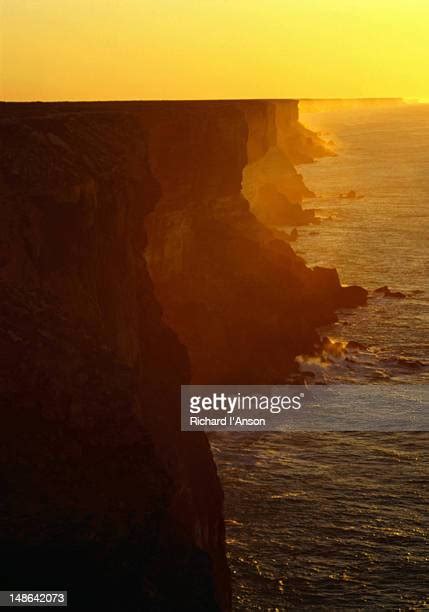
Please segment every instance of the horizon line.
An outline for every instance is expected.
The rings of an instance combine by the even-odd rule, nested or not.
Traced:
[[[217,102],[240,101],[304,101],[309,102],[334,101],[399,101],[405,103],[413,102],[416,103],[426,103],[427,99],[409,97],[395,96],[369,96],[365,97],[316,97],[312,98],[306,97],[266,97],[208,98],[119,98],[115,99],[111,98],[95,99],[31,99],[19,100],[13,99],[9,100],[1,99],[0,104],[36,104],[75,103],[102,103],[125,102]]]

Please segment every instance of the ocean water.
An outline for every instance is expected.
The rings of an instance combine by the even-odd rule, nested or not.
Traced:
[[[303,433],[221,434],[211,441],[225,493],[228,551],[233,581],[235,610],[429,610],[429,433]],[[371,290],[368,307],[339,312],[339,322],[321,332],[338,343],[339,352],[302,358],[302,368],[313,371],[318,381],[386,385],[398,383],[423,384],[428,383],[429,299],[428,249],[429,221],[429,105],[379,109],[364,109],[315,114],[302,117],[303,122],[335,142],[337,155],[300,168],[307,185],[319,196],[305,205],[318,208],[322,224],[299,229],[299,239],[293,246],[310,264],[337,267],[343,284],[359,284]],[[373,291],[385,285],[406,295],[402,298],[386,297]],[[358,197],[352,200],[338,197],[354,189]],[[348,340],[360,342],[358,350],[346,350]]]
[[[336,267],[344,284],[360,284],[371,291],[368,306],[357,311],[341,312],[337,325],[322,331],[333,340],[354,339],[366,348],[321,369],[314,368],[315,373],[327,381],[348,382],[379,379],[396,382],[429,382],[429,104],[386,109],[345,111],[304,115],[303,122],[334,141],[338,156],[300,167],[306,183],[319,196],[305,204],[318,209],[322,222],[320,226],[300,228],[296,249],[309,264]],[[372,291],[386,284],[390,289],[406,294],[406,299],[389,298]],[[354,199],[339,198],[339,194],[346,194],[353,189],[358,197]]]

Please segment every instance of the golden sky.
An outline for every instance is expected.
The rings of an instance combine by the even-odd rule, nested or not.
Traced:
[[[0,98],[8,100],[150,99],[304,97],[381,97],[394,96],[429,99],[429,0],[1,0],[1,65]]]

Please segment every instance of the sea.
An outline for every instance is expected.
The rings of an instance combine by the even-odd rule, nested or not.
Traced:
[[[232,433],[217,435],[210,439],[225,493],[228,556],[232,574],[234,610],[429,610],[429,432]],[[382,108],[359,108],[301,115],[301,121],[329,141],[336,154],[299,167],[306,183],[317,196],[305,202],[305,207],[316,208],[320,224],[298,228],[298,240],[292,245],[310,266],[336,267],[343,285],[361,285],[369,290],[368,306],[356,309],[339,311],[337,323],[319,331],[334,343],[335,350],[300,358],[300,368],[313,373],[315,383],[381,385],[383,390],[394,384],[425,385],[429,382],[429,104]],[[348,341],[354,341],[353,350],[348,348]]]

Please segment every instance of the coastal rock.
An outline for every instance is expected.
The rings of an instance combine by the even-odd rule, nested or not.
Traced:
[[[323,355],[325,355],[331,358],[340,358],[344,356],[344,343],[337,341],[333,341],[327,337],[322,337],[319,349]]]
[[[344,194],[342,193],[339,194],[339,198],[341,199],[354,200],[359,200],[365,197],[363,196],[365,195],[357,194],[355,190],[351,190]]]
[[[398,291],[392,291],[388,286],[384,286],[374,290],[374,293],[381,294],[385,297],[387,297],[399,299],[403,299],[407,297],[405,293]]]
[[[320,293],[325,291],[326,299],[331,303],[333,308],[352,308],[365,305],[367,302],[368,291],[361,287],[357,286],[341,286],[337,271],[333,268],[329,268],[315,267],[313,272],[315,279],[315,285]]]
[[[358,306],[363,306],[367,304],[368,291],[360,286],[344,286],[339,297],[339,301],[342,307],[351,308]]]

